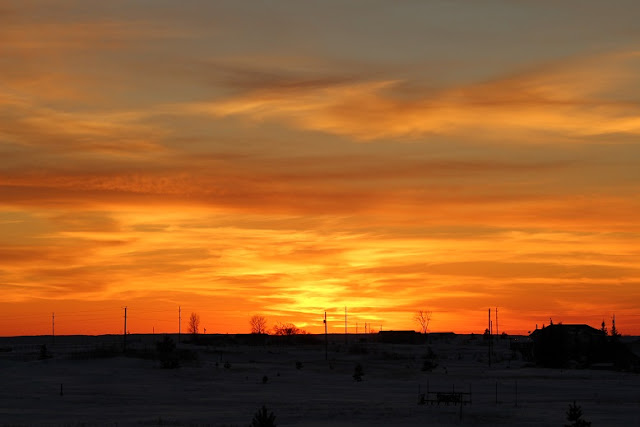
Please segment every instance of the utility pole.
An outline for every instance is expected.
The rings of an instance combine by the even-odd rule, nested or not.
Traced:
[[[327,325],[326,310],[324,314],[324,318],[323,322],[325,327],[325,360],[328,360],[328,332]]]
[[[127,308],[125,305],[124,310],[124,323],[123,346],[123,350],[126,351],[126,341],[127,331]]]
[[[52,342],[55,343],[55,314],[56,313],[52,312]]]
[[[347,332],[348,334],[347,327],[347,308],[345,305],[345,344],[347,344]]]
[[[179,328],[178,333],[179,337],[179,341],[180,343],[181,333],[181,308],[179,305]]]
[[[488,314],[488,329],[489,333],[488,340],[489,340],[488,347],[488,365],[491,366],[491,346],[492,342],[491,327],[491,310],[489,307]]]
[[[499,335],[498,322],[498,307],[496,307],[495,309],[495,313],[496,329],[496,335]]]

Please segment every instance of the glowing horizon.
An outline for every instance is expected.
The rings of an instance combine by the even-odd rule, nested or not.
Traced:
[[[461,7],[445,2],[394,4],[383,2],[356,3],[283,1],[273,5],[238,2],[199,4],[170,1],[153,5],[140,1],[85,5],[65,0],[54,9],[38,1],[1,5],[0,160],[0,335],[51,334],[51,313],[56,312],[56,334],[122,334],[123,306],[130,307],[130,333],[178,332],[177,312],[198,312],[208,333],[249,332],[249,317],[263,313],[270,322],[291,322],[312,333],[323,332],[322,315],[327,310],[334,333],[344,332],[343,309],[349,307],[349,333],[368,322],[378,329],[419,329],[413,317],[417,309],[434,312],[429,330],[483,333],[488,309],[498,307],[500,332],[525,333],[550,321],[610,326],[613,314],[621,333],[640,335],[640,167],[640,31],[630,10],[639,10],[633,1],[615,6],[583,1],[579,16],[571,5],[491,2]]]

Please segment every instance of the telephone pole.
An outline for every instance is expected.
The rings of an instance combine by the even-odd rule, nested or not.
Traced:
[[[499,335],[498,322],[498,307],[496,307],[495,309],[495,313],[496,329],[496,335]]]
[[[348,334],[347,327],[347,308],[345,305],[345,345],[347,342],[347,332]]]
[[[489,307],[488,314],[488,329],[489,333],[488,340],[489,340],[488,345],[488,365],[491,366],[491,355],[492,337],[491,333],[492,329],[491,320],[491,310]]]
[[[124,323],[123,346],[123,350],[126,351],[126,341],[127,331],[127,308],[125,305],[124,310]]]
[[[323,322],[325,327],[325,360],[328,360],[328,332],[327,325],[326,310],[324,314],[324,318]]]

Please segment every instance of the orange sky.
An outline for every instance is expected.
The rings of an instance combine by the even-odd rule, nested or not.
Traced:
[[[184,331],[189,313],[198,312],[208,333],[249,332],[248,318],[259,312],[274,322],[293,322],[310,332],[321,332],[323,311],[328,311],[331,332],[343,332],[344,306],[348,307],[350,332],[369,322],[376,329],[418,329],[412,317],[417,310],[432,310],[431,331],[483,332],[489,307],[498,307],[500,332],[523,333],[549,322],[600,324],[614,316],[623,334],[640,334],[640,32],[637,3],[506,2],[494,0],[480,4],[447,2],[222,2],[134,1],[91,2],[8,1],[0,7],[0,335],[49,334],[54,311],[57,334],[122,333],[125,305],[130,333],[178,332],[178,306],[182,307]]]

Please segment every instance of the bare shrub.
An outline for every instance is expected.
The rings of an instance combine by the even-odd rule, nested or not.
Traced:
[[[275,422],[276,416],[263,405],[262,408],[257,411],[252,420],[250,427],[274,427],[276,426]]]
[[[414,320],[419,324],[421,333],[426,334],[428,330],[429,323],[432,315],[432,311],[419,310],[414,317]]]
[[[267,334],[267,320],[265,316],[259,315],[255,315],[250,318],[249,324],[250,322],[251,334]]]
[[[287,336],[302,334],[306,333],[305,331],[298,328],[292,323],[280,323],[280,322],[273,326],[273,331],[274,335]]]
[[[200,316],[196,313],[192,312],[190,318],[189,317],[188,329],[189,333],[190,333],[195,335],[199,333],[200,320]]]

